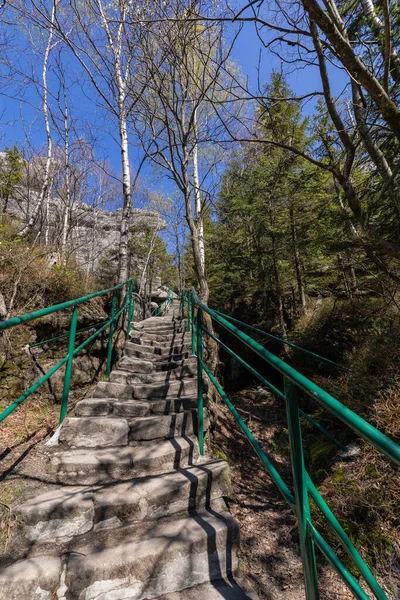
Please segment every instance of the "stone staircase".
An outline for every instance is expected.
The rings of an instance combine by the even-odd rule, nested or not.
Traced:
[[[197,402],[196,359],[191,356],[190,338],[184,321],[172,321],[174,301],[167,316],[148,319],[136,325],[131,340],[125,344],[122,358],[107,382],[98,383],[92,397],[81,401],[75,406],[75,416],[66,419],[59,434],[58,443],[48,448],[48,479],[52,484],[51,490],[26,501],[16,509],[20,545],[24,550],[19,559],[0,571],[0,600],[134,600],[156,598],[167,600],[227,599],[240,600],[257,598],[243,583],[234,578],[237,567],[238,524],[225,509],[224,498],[229,496],[229,468],[224,461],[199,456],[196,436]]]

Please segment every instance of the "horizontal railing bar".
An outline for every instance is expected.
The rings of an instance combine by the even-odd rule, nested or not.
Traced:
[[[0,413],[0,422],[1,422],[31,395],[44,383],[58,370],[66,363],[68,359],[68,354],[58,363],[54,366],[48,371],[16,400],[9,406]]]
[[[254,375],[275,394],[282,399],[285,400],[285,395],[277,388],[267,380],[252,367],[243,359],[232,350],[204,326],[202,326],[202,330],[206,333],[215,341],[227,352],[239,362],[244,366]]]
[[[69,331],[68,333],[62,334],[58,336],[41,341],[34,344],[29,345],[29,348],[33,348],[36,347],[52,342],[62,339],[69,336]],[[76,334],[85,332],[95,328],[96,327],[105,323],[104,319],[103,321],[93,324],[84,328],[82,328],[76,331]]]
[[[127,307],[127,303],[125,303],[118,311],[115,315],[114,318],[114,323],[122,313]]]
[[[267,350],[261,345],[224,318],[202,303],[193,289],[193,295],[196,302],[200,308],[229,331],[268,363],[276,368],[280,373],[286,377],[357,433],[365,440],[371,444],[391,460],[400,466],[400,446],[367,422],[317,385],[297,371],[289,365]]]
[[[60,368],[66,363],[69,357],[68,353],[63,359],[48,371],[15,401],[0,414],[0,423],[23,402],[30,396],[44,383]],[[100,329],[88,338],[74,350],[73,355],[74,356],[82,349],[97,337],[102,331],[108,327],[111,321],[109,319]]]
[[[68,308],[73,307],[88,301],[94,298],[102,296],[117,290],[124,286],[132,280],[130,279],[111,288],[72,300],[66,302],[42,309],[4,321],[0,321],[0,331],[8,329],[8,328],[32,321],[32,320],[43,317]]]
[[[338,520],[325,501],[308,474],[307,475],[307,487],[312,498],[327,520],[329,525],[341,543],[351,559],[378,600],[388,600],[387,596],[379,585],[368,567],[362,558],[346,533]]]
[[[285,400],[285,395],[277,388],[267,380],[245,361],[205,327],[203,325],[201,329],[213,339],[226,351],[239,362],[244,366],[266,386],[275,394],[282,399]],[[299,407],[299,412],[322,433],[334,442],[339,447],[343,450],[348,449],[322,426]]]
[[[258,443],[242,418],[237,411],[220,385],[202,359],[201,362],[202,366],[213,384],[221,397],[233,415],[258,456],[268,471],[281,493],[292,508],[295,506],[295,500],[293,495],[287,485],[282,478],[268,457],[264,452]]]
[[[74,349],[73,356],[74,356],[82,349],[97,337],[103,331],[110,325],[112,319],[108,319],[103,326],[88,338],[77,347]]]
[[[293,343],[278,337],[246,323],[235,318],[231,316],[216,310],[217,309],[213,309],[213,311],[231,321],[242,325],[251,330],[259,333],[265,336],[303,352],[338,367],[341,367],[341,365],[331,360],[317,354],[311,351],[305,349]]]
[[[334,568],[338,574],[349,588],[355,597],[359,600],[372,600],[361,587],[355,578],[343,564],[330,546],[314,526],[310,523],[308,523],[308,529],[314,540],[317,545],[328,561]]]
[[[327,437],[340,448],[344,451],[348,450],[347,446],[343,444],[314,419],[303,410],[299,407],[299,410],[300,414],[322,433]]]

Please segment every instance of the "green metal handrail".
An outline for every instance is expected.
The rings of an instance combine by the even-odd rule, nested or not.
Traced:
[[[297,345],[293,343],[272,334],[264,331],[258,328],[223,313],[214,309],[213,309],[216,313],[222,316],[232,322],[244,326],[245,328],[258,333],[264,336],[295,349],[300,351],[313,357],[333,365],[337,367],[342,367],[339,364],[327,358],[308,350]]]
[[[227,406],[280,491],[295,513],[298,521],[300,547],[303,565],[306,595],[307,600],[319,600],[317,567],[314,546],[318,547],[343,580],[354,596],[360,600],[366,600],[370,598],[313,524],[310,509],[310,496],[315,503],[374,595],[379,600],[388,600],[385,593],[319,492],[306,470],[305,465],[300,416],[307,416],[299,407],[296,393],[298,388],[308,395],[396,464],[400,466],[400,446],[314,383],[273,354],[233,324],[230,318],[208,307],[200,301],[194,289],[182,294],[180,308],[182,317],[187,313],[188,329],[192,334],[192,349],[197,358],[198,396],[198,433],[200,454],[204,455],[203,394],[203,371],[207,374],[211,382]],[[271,460],[262,449],[215,377],[203,360],[203,333],[209,336],[232,355],[273,392],[286,403],[291,460],[293,476],[293,493],[273,465]],[[213,334],[203,323],[204,314],[220,325],[281,374],[284,382],[284,392],[280,391]]]
[[[152,310],[152,316],[161,316],[165,315],[169,308],[175,295],[175,293],[170,289],[168,289],[167,299],[163,302],[156,308]]]
[[[106,375],[109,376],[112,366],[113,335],[116,323],[123,312],[127,312],[127,321],[125,337],[129,338],[132,321],[134,317],[135,306],[133,298],[133,283],[131,279],[111,288],[72,300],[0,322],[0,332],[8,329],[69,308],[73,308],[69,333],[53,337],[30,346],[34,347],[48,343],[68,337],[68,352],[66,356],[48,371],[17,399],[13,403],[0,413],[0,423],[4,420],[55,373],[66,364],[64,377],[62,398],[59,423],[62,423],[67,413],[69,392],[73,367],[73,359],[82,349],[92,342],[104,331],[108,328],[109,332],[107,347]],[[78,316],[78,306],[95,298],[104,296],[112,293],[111,310],[108,320],[77,330]],[[76,335],[90,330],[100,325],[100,327],[83,342],[75,348]],[[116,311],[117,297],[117,291],[125,287],[125,296],[122,306]]]

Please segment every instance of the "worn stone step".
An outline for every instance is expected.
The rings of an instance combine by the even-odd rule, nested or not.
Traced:
[[[167,369],[171,368],[175,368],[188,359],[196,360],[194,354],[193,356],[192,351],[178,354],[172,354],[168,356],[157,356],[153,362],[154,370],[158,371]]]
[[[221,578],[230,579],[237,567],[236,551],[239,539],[238,525],[228,512],[212,510],[199,512],[196,516],[143,524],[139,533],[137,525],[120,526],[112,530],[90,532],[72,546],[62,562],[58,557],[46,556],[30,557],[2,570],[0,574],[0,588],[5,600],[41,600],[53,597],[81,600],[141,600],[158,597]]]
[[[197,438],[188,436],[183,438],[175,438],[171,440],[159,440],[141,443],[136,446],[127,446],[103,449],[78,449],[53,452],[50,458],[49,468],[56,480],[62,482],[88,484],[104,481],[126,480],[135,476],[152,474],[169,471],[191,465],[198,455]]]
[[[138,600],[155,597],[223,577],[229,577],[236,568],[236,549],[238,542],[238,526],[229,513],[218,511],[208,512],[200,512],[194,519],[189,517],[152,524],[140,537],[132,539],[131,526],[113,533],[115,538],[120,533],[120,538],[114,546],[103,549],[96,539],[89,539],[87,543],[77,545],[68,562],[66,578],[70,583],[68,592],[72,598],[81,598],[86,600],[117,599],[127,598]]]
[[[104,537],[96,533],[88,535],[88,540],[74,545],[67,565],[66,578],[69,588],[66,597],[89,600],[133,599],[138,600],[155,597],[223,577],[229,578],[237,567],[236,552],[238,541],[238,526],[230,514],[222,511],[203,511],[192,517],[149,523],[139,536],[137,526],[129,526],[117,528],[111,532],[104,532]]]
[[[225,461],[211,460],[196,466],[151,477],[132,479],[126,482],[107,484],[100,486],[75,486],[59,488],[33,498],[17,507],[14,513],[20,528],[28,542],[66,540],[92,530],[95,525],[112,519],[123,524],[157,519],[178,513],[182,514],[200,510],[213,506],[220,507],[222,498],[230,495],[230,480],[229,467]]]
[[[149,399],[173,397],[179,398],[181,396],[195,395],[197,392],[197,379],[191,378],[193,379],[185,379],[164,383],[142,384],[133,386],[133,397],[136,399]],[[204,390],[207,390],[208,381],[204,380],[203,382]]]
[[[1,600],[41,600],[54,598],[61,585],[62,563],[61,558],[57,556],[40,556],[18,561],[0,571],[0,596]],[[63,597],[57,594],[59,598]]]
[[[141,374],[148,374],[152,372],[154,368],[152,361],[148,361],[133,357],[123,356],[118,363],[117,368],[123,370],[127,370],[132,373]]]
[[[159,332],[159,330],[155,330],[154,332],[146,331],[138,332],[134,332],[131,339],[134,341],[133,338],[150,340],[155,341],[168,342],[174,339],[180,339],[184,338],[191,339],[191,334],[186,330],[178,332]]]
[[[141,374],[133,373],[128,370],[117,369],[111,372],[109,380],[111,382],[126,385],[145,384],[158,383],[166,383],[170,381],[179,380],[188,378],[189,379],[195,377],[197,373],[197,369],[188,365],[185,367],[180,367],[166,371],[154,372],[150,374]]]
[[[191,351],[191,344],[187,343],[180,345],[175,346],[168,348],[164,348],[152,346],[146,346],[139,344],[135,344],[131,342],[125,342],[123,350],[125,355],[130,356],[147,359],[148,360],[155,360],[160,357],[166,357],[171,354],[179,354]]]
[[[109,397],[117,398],[121,400],[126,399],[132,399],[133,395],[133,386],[125,384],[120,384],[107,381],[103,382],[98,382],[92,394],[92,397],[97,398],[111,398]]]
[[[174,412],[179,412],[197,407],[197,395],[192,396],[183,396],[179,398],[173,398],[149,400],[126,400],[120,401],[114,398],[103,399],[95,398],[84,399],[78,403],[75,408],[75,413],[76,417],[104,417],[110,415],[124,417],[140,417],[149,416],[153,414],[170,414]],[[205,394],[204,399],[204,406],[207,406],[207,397]]]
[[[137,337],[131,338],[130,342],[141,346],[148,349],[146,351],[150,348],[159,348],[163,350],[169,350],[178,347],[191,344],[191,337],[185,334],[185,336],[174,336],[169,339],[153,339],[146,337]]]
[[[66,448],[101,448],[125,446],[134,441],[148,441],[158,439],[167,439],[184,436],[189,436],[196,432],[197,414],[194,408],[177,413],[161,414],[136,417],[123,417],[111,415],[104,417],[70,417],[65,420],[60,431],[59,440],[60,446]],[[206,429],[208,420],[206,412],[204,420]]]
[[[133,331],[144,333],[144,332],[155,333],[167,333],[165,334],[176,332],[181,332],[187,330],[187,324],[185,323],[175,322],[169,321],[169,323],[165,323],[151,324],[141,327],[134,327]]]
[[[134,330],[143,330],[166,329],[174,329],[188,326],[187,325],[187,320],[180,321],[172,321],[172,315],[165,317],[152,317],[140,322],[136,322],[134,325]]]
[[[129,441],[148,441],[158,439],[169,439],[184,436],[190,436],[197,432],[197,410],[191,409],[177,413],[173,413],[166,415],[157,415],[146,417],[141,417],[128,420],[129,428]],[[208,430],[208,416],[207,411],[204,411],[204,429]]]
[[[126,419],[117,417],[102,418],[102,417],[93,418],[83,417],[70,417],[65,419],[62,425],[59,436],[59,444],[63,447],[76,447],[95,448],[99,447],[103,448],[110,447],[126,446],[129,442],[130,428]]]
[[[150,414],[150,405],[148,401],[126,400],[121,401],[115,398],[90,398],[79,401],[75,407],[75,415],[78,417],[102,417],[110,415],[119,416],[128,416],[135,417],[146,416]]]

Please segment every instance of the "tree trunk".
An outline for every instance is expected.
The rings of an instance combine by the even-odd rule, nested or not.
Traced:
[[[51,171],[52,149],[52,141],[50,127],[48,96],[48,84],[47,80],[48,64],[54,33],[54,27],[56,8],[59,0],[53,0],[50,28],[48,39],[43,62],[42,76],[43,94],[43,112],[45,125],[47,144],[47,152],[45,170],[43,181],[39,197],[32,213],[27,223],[19,232],[19,236],[24,236],[30,232],[34,226],[36,222],[46,194],[48,194],[51,182],[50,169]]]
[[[193,126],[195,138],[192,157],[193,159],[193,179],[194,187],[195,209],[195,213],[198,233],[200,258],[203,271],[205,271],[205,256],[204,233],[203,217],[202,213],[201,198],[199,183],[198,158],[197,128],[197,109],[195,109],[193,116],[194,122]]]
[[[271,231],[270,231],[273,268],[273,272],[277,302],[278,315],[280,327],[280,334],[282,339],[286,340],[287,338],[286,324],[284,318],[284,312],[283,295],[280,278],[277,251],[276,236],[274,230],[275,224],[275,220],[274,199],[271,200],[270,217]],[[285,351],[287,354],[287,347],[285,344]]]
[[[296,224],[295,220],[294,209],[292,205],[291,205],[289,210],[291,227],[293,247],[295,264],[297,281],[299,298],[302,311],[304,313],[306,306],[305,286],[304,285],[303,273],[298,242]]]
[[[60,252],[62,265],[66,263],[66,248],[69,224],[70,220],[71,201],[70,178],[70,162],[69,139],[68,108],[67,96],[65,86],[63,80],[64,106],[64,132],[65,136],[64,145],[64,156],[65,178],[65,186],[66,190],[65,197],[65,205],[64,210]]]
[[[121,158],[123,186],[123,199],[124,203],[120,226],[119,259],[118,281],[122,282],[127,280],[129,276],[128,269],[128,252],[129,230],[129,223],[131,211],[131,185],[130,176],[129,153],[127,129],[127,120],[125,112],[125,98],[120,99],[119,130],[121,147]]]
[[[365,17],[371,28],[384,59],[387,60],[384,41],[386,36],[385,33],[385,28],[384,24],[376,13],[374,5],[372,0],[361,0],[361,3]],[[390,72],[394,82],[399,84],[400,80],[400,59],[392,45],[389,52],[390,61]]]

